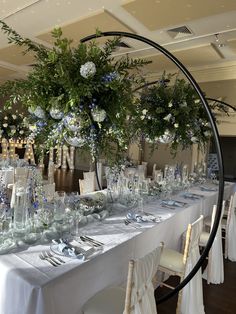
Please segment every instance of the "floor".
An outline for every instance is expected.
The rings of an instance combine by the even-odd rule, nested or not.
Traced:
[[[224,263],[225,271],[225,280],[223,284],[217,285],[208,285],[204,279],[203,283],[204,302],[205,310],[206,314],[236,314],[236,262],[231,262],[226,259]],[[56,170],[55,175],[56,190],[62,190],[68,192],[79,191],[79,178],[83,178],[83,174],[82,171],[74,170]],[[177,296],[175,296],[161,304],[157,306],[158,314],[174,314],[176,306],[177,300]],[[169,292],[169,289],[165,288],[158,288],[155,292],[156,299],[157,299]],[[170,279],[173,284],[177,283],[176,277],[172,279]]]

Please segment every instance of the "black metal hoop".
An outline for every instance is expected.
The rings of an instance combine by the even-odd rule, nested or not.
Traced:
[[[218,131],[210,108],[203,93],[195,80],[190,73],[180,61],[173,55],[167,50],[158,44],[144,37],[139,35],[126,32],[116,31],[111,31],[109,32],[103,32],[99,34],[94,34],[86,37],[80,40],[82,43],[95,38],[107,36],[118,36],[132,38],[147,44],[151,46],[156,49],[162,53],[174,63],[183,73],[189,81],[197,93],[205,109],[208,116],[211,127],[213,131],[213,135],[215,142],[216,149],[219,167],[219,192],[217,206],[217,210],[212,230],[205,248],[204,248],[203,252],[198,261],[191,271],[181,283],[173,290],[167,294],[157,301],[157,305],[165,301],[174,295],[178,292],[190,281],[200,268],[208,254],[213,242],[219,225],[222,207],[224,188],[224,173],[222,151],[220,143]]]

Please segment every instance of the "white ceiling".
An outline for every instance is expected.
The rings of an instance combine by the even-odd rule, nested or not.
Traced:
[[[162,45],[169,50],[182,61],[199,82],[229,79],[236,79],[236,0],[152,0],[37,0],[0,0],[0,18],[22,35],[44,44],[50,47],[50,42],[48,34],[55,26],[62,26],[65,36],[73,38],[77,42],[83,37],[95,33],[97,27],[102,31],[112,31],[121,30],[138,34],[148,38]],[[8,79],[25,77],[34,59],[30,56],[26,57],[22,56],[21,52],[13,46],[9,47],[6,36],[0,31],[0,82]],[[162,56],[156,56],[156,50],[139,42],[127,39],[123,40],[130,45],[130,49],[119,49],[118,54],[129,53],[133,56],[153,56],[153,66],[147,68],[145,74],[151,77],[155,77],[164,70],[173,71],[173,64],[169,62]],[[193,33],[186,36],[179,34],[176,39],[167,30],[185,25]]]

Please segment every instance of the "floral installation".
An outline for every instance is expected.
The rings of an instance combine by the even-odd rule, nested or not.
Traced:
[[[7,140],[14,139],[26,139],[29,135],[29,127],[26,116],[22,113],[19,113],[18,110],[11,112],[3,110],[0,110],[0,138],[3,138]]]
[[[173,153],[175,152],[180,144],[182,148],[186,148],[197,142],[202,149],[208,141],[211,135],[211,130],[206,113],[200,101],[199,97],[193,87],[183,79],[176,77],[173,84],[171,84],[174,75],[171,74],[167,75],[164,72],[162,79],[156,82],[155,85],[149,85],[140,92],[140,101],[137,107],[137,113],[134,119],[139,136],[157,147],[161,143],[168,143]]]
[[[135,113],[135,103],[136,99],[132,91],[134,87],[140,85],[143,79],[139,72],[142,66],[150,62],[139,59],[132,59],[125,57],[114,59],[111,54],[116,50],[121,38],[115,38],[106,42],[102,49],[93,41],[82,43],[75,47],[71,46],[72,40],[62,37],[62,32],[60,28],[52,31],[54,42],[52,50],[22,37],[2,21],[0,21],[2,30],[7,34],[9,42],[25,47],[35,54],[36,61],[26,79],[22,80],[9,81],[0,87],[0,94],[7,99],[5,107],[20,102],[25,105],[29,113],[29,121],[32,137],[36,144],[42,144],[47,148],[66,143],[89,150],[93,157],[105,156],[112,159],[117,159],[127,150],[133,131],[129,123],[129,117]],[[129,132],[126,131],[129,125]]]

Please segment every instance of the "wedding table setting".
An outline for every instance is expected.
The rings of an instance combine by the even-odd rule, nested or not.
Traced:
[[[161,193],[161,182],[158,190],[150,189],[151,193],[146,193],[147,182],[142,176],[140,181],[131,177],[124,183],[124,177],[117,178],[112,173],[107,189],[81,196],[74,193],[68,195],[60,192],[56,192],[52,202],[44,203],[43,209],[38,208],[33,217],[28,219],[24,230],[9,229],[5,232],[2,228],[1,239],[0,262],[1,272],[0,295],[0,313],[11,314],[19,313],[19,307],[24,314],[81,313],[82,306],[90,297],[103,288],[110,285],[124,284],[127,275],[129,259],[141,257],[156,247],[162,240],[169,248],[181,249],[181,234],[186,230],[188,223],[197,219],[201,213],[207,217],[211,212],[212,206],[217,202],[218,192],[217,182],[207,182],[206,180],[177,189],[178,184],[172,184],[172,188],[167,188],[167,184],[163,184]],[[229,198],[234,188],[234,184],[226,182],[224,199]],[[117,183],[123,181],[122,189]],[[174,176],[172,169],[168,176]],[[154,182],[149,182],[148,186],[152,186]],[[167,176],[169,185],[172,181]],[[42,220],[44,225],[42,230]]]

